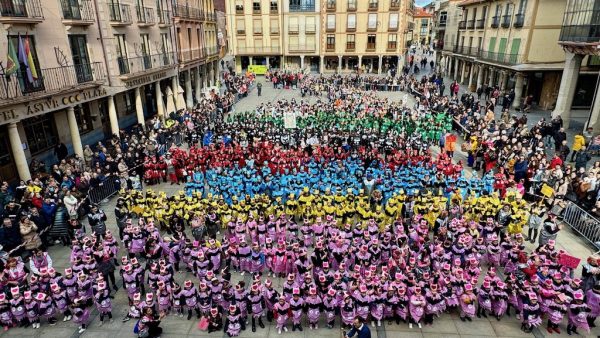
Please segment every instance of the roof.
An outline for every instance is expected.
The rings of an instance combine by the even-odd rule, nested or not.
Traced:
[[[458,4],[457,5],[457,6],[462,7],[462,6],[466,6],[476,4],[482,3],[486,1],[487,0],[465,0]]]
[[[422,8],[418,7],[415,10],[415,14],[414,12],[413,17],[433,17],[433,14],[428,13]]]

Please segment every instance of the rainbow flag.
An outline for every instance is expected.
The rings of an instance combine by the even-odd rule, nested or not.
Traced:
[[[24,44],[22,37],[21,37],[19,33],[18,40],[18,57],[19,61],[25,68],[25,72],[29,83],[33,83],[34,80],[31,71],[29,67],[28,59],[27,55],[25,51]]]
[[[38,78],[37,70],[33,59],[33,55],[31,52],[30,45],[30,41],[28,35],[27,37],[26,35],[24,44],[26,56],[27,56],[27,62],[32,76],[34,80],[37,80]]]
[[[5,71],[6,76],[7,75],[11,75],[19,69],[19,63],[17,54],[12,41],[9,37],[8,42],[7,64]]]

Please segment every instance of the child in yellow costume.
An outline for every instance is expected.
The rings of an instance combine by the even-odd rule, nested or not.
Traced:
[[[285,211],[289,218],[293,220],[298,214],[298,202],[295,197],[295,193],[290,193],[286,202],[285,207]]]

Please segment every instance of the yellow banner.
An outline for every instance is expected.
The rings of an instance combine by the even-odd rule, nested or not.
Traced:
[[[248,71],[253,73],[257,75],[264,75],[267,71],[268,69],[266,65],[249,65],[248,67]]]
[[[545,196],[546,197],[551,197],[554,193],[554,189],[547,185],[548,184],[543,184],[542,188],[541,189],[541,194]]]

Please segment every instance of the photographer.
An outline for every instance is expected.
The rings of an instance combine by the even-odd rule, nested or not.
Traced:
[[[105,222],[107,218],[103,210],[99,209],[97,205],[93,204],[91,208],[90,213],[88,213],[88,222],[90,226],[92,232],[96,234],[99,237],[103,237],[106,232],[106,226]]]

